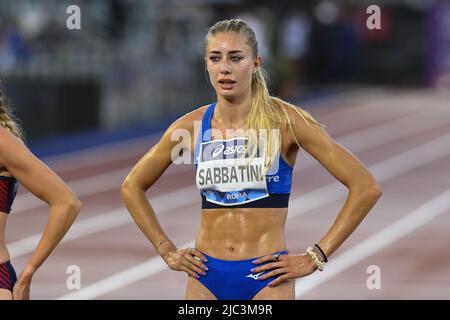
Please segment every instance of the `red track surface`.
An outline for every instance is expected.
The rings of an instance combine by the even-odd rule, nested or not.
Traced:
[[[444,154],[429,161],[425,159],[433,149],[405,160],[405,166],[420,161],[411,169],[382,180],[383,195],[374,208],[355,232],[331,258],[323,273],[313,276],[320,278],[330,272],[331,277],[325,281],[305,279],[313,283],[311,289],[299,295],[297,299],[450,299],[450,257],[447,253],[449,245],[450,208],[394,241],[387,241],[386,245],[363,259],[349,251],[351,265],[332,274],[333,263],[339,264],[339,256],[400,219],[406,217],[429,200],[450,188],[450,136],[446,136],[447,143],[437,150]],[[99,282],[154,258],[155,251],[123,209],[105,221],[125,220],[121,225],[108,228],[106,222],[92,223],[90,233],[71,240],[67,237],[36,274],[33,280],[31,298],[38,299],[76,298],[103,299],[184,299],[186,274],[165,269],[151,273],[137,281],[123,277],[115,283],[111,281]],[[330,135],[352,152],[369,168],[406,151],[425,145],[434,139],[450,133],[450,95],[431,91],[403,91],[379,89],[366,89],[322,101],[322,107],[302,106],[326,126]],[[124,208],[119,196],[119,187],[128,170],[155,142],[155,136],[122,144],[75,154],[69,157],[44,159],[79,195],[84,205],[76,224]],[[317,193],[319,199],[313,203],[314,208],[296,216],[293,210],[300,210],[309,193],[337,181],[311,157],[301,154],[297,160],[290,203],[298,197],[298,205],[290,210],[286,231],[289,250],[302,253],[307,246],[317,241],[326,232],[345,201],[346,189],[343,185],[336,186],[335,192],[343,195],[335,201],[325,201],[330,193]],[[178,198],[171,198],[169,210],[163,213],[162,208],[169,203],[153,203],[161,223],[173,241],[180,246],[194,239],[199,225],[200,197],[195,191],[194,168],[186,165],[181,167],[171,167],[148,193],[150,199],[191,186],[191,190]],[[11,251],[13,265],[20,273],[31,253],[32,244],[19,245],[18,241],[37,234],[44,226],[47,216],[47,209],[22,189],[7,224],[7,242]],[[66,288],[67,268],[70,264],[81,267],[81,290],[70,290]],[[369,275],[366,271],[369,265],[377,265],[381,271],[381,289],[369,290],[365,284]],[[385,126],[365,134],[364,130],[375,126]],[[384,169],[397,172],[392,166],[386,165]],[[370,144],[372,138],[379,139],[378,143]],[[155,266],[162,261],[156,256]],[[91,177],[90,180],[75,181]],[[304,283],[298,281],[297,288]]]

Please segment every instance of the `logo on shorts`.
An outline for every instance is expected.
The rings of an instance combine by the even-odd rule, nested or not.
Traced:
[[[257,274],[250,274],[245,277],[248,277],[255,279],[253,280],[258,280],[258,277],[265,271],[261,272]]]

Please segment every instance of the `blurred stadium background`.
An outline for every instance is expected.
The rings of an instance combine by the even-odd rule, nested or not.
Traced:
[[[439,127],[442,133],[450,132],[449,104],[450,74],[450,1],[429,0],[339,1],[199,0],[95,0],[74,1],[56,0],[0,0],[0,74],[9,103],[22,123],[29,147],[65,179],[77,191],[85,205],[80,221],[122,208],[117,188],[132,164],[150,148],[167,125],[184,113],[214,100],[214,93],[208,82],[203,63],[203,40],[209,27],[218,20],[239,17],[245,19],[256,30],[264,66],[270,75],[270,92],[303,107],[328,125],[332,134],[347,133],[388,122],[397,116],[413,115],[417,112],[442,112],[441,122],[429,119],[430,127]],[[85,276],[83,286],[97,283],[112,276],[125,268],[123,257],[129,254],[129,265],[138,264],[154,254],[136,228],[128,224],[129,243],[126,249],[116,242],[117,228],[107,235],[101,227],[96,235],[85,230],[90,237],[77,244],[78,239],[62,244],[38,274],[33,288],[34,298],[54,299],[72,293],[65,287],[67,275],[65,267],[69,264],[81,265]],[[32,236],[45,221],[46,210],[27,198],[27,192],[23,189],[7,229],[12,257],[20,271],[36,239]],[[344,290],[353,286],[344,279],[330,294],[316,293],[305,298],[450,298],[450,288],[436,280],[430,288],[425,283],[410,291],[407,279],[390,291]],[[166,281],[155,289],[150,280],[140,287],[112,286],[111,293],[81,295],[77,298],[151,298],[160,299],[183,298],[183,277],[164,271]],[[81,30],[69,30],[66,25],[68,7],[74,4],[81,8]],[[381,30],[367,30],[368,6],[374,4],[381,8]],[[192,176],[181,172],[181,177],[158,184],[165,193],[179,190],[179,181],[192,182]],[[393,205],[408,212],[406,194],[396,194],[397,186],[386,198],[396,201]],[[448,187],[449,161],[439,167],[443,172],[428,173]],[[108,186],[89,193],[81,184],[91,178]],[[321,219],[314,237],[321,235],[332,220],[333,214]],[[112,264],[97,266],[95,260],[100,256]],[[199,202],[192,208],[192,217],[197,217]],[[311,240],[306,238],[298,244],[298,251]],[[445,279],[449,278],[449,264],[446,260]],[[352,108],[362,107],[359,113],[351,114]],[[185,238],[194,238],[195,227]],[[162,220],[170,226],[176,220]],[[390,145],[390,151],[403,149]],[[410,125],[419,126],[420,118]],[[446,249],[433,257],[443,256]],[[73,233],[74,240],[83,237]],[[377,229],[368,227],[367,234]],[[385,158],[380,152],[378,160]],[[120,211],[122,219],[127,213]],[[447,153],[442,160],[449,160]],[[393,210],[386,204],[386,211]],[[399,141],[403,147],[407,141]]]
[[[22,121],[31,143],[45,138],[81,132],[108,132],[137,129],[159,130],[179,115],[213,98],[213,94],[203,70],[203,40],[209,26],[218,20],[233,17],[241,17],[247,20],[257,32],[265,68],[270,73],[272,93],[294,101],[364,85],[414,87],[432,86],[448,80],[449,64],[447,35],[442,32],[448,25],[448,17],[437,8],[447,6],[443,1],[376,1],[382,9],[382,30],[368,30],[366,25],[368,1],[175,1],[140,0],[80,1],[76,3],[81,8],[82,30],[69,30],[66,26],[67,8],[73,1],[2,0],[0,15],[0,70],[9,98]]]

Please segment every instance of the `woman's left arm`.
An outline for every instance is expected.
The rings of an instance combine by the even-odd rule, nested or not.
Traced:
[[[304,120],[297,116],[294,123],[294,133],[302,148],[315,158],[319,163],[339,181],[347,187],[349,191],[347,198],[343,206],[331,227],[321,239],[318,243],[321,248],[327,257],[334,253],[358,226],[375,204],[382,194],[381,188],[373,176],[367,169],[352,153],[332,139],[323,128],[313,123]]]
[[[303,149],[315,158],[329,172],[349,190],[347,198],[331,227],[317,243],[327,257],[337,250],[341,245],[354,231],[378,200],[382,193],[380,186],[372,175],[354,155],[332,139],[323,128],[318,125],[303,119],[294,111],[290,110],[293,121],[293,143],[297,140]],[[279,261],[270,263],[252,270],[254,272],[273,270],[259,278],[263,280],[272,276],[280,276],[271,282],[270,286],[275,286],[284,281],[309,275],[318,268],[307,254],[290,254],[280,256]],[[271,256],[265,256],[253,262],[256,264],[273,261]],[[321,256],[319,251],[314,248],[317,253],[317,258]]]
[[[48,204],[49,208],[49,215],[47,224],[44,229],[40,240],[28,263],[19,277],[13,291],[14,299],[28,299],[31,280],[35,272],[48,257],[62,239],[76,218],[81,207],[81,203],[66,184],[49,168],[29,151],[27,147],[21,141],[4,129],[0,127],[0,163],[27,189],[40,199]]]

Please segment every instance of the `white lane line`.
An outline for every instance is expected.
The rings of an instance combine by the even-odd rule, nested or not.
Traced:
[[[437,128],[447,123],[450,118],[450,114],[448,108],[448,102],[435,105],[424,111],[419,112],[400,118],[392,119],[384,122],[378,125],[372,126],[358,131],[359,135],[349,134],[341,136],[337,141],[345,146],[347,145],[357,152],[366,150],[383,145],[390,142],[428,131],[432,128]],[[395,136],[395,140],[392,140],[393,136]]]
[[[67,234],[62,241],[63,242],[74,240],[100,232],[108,230],[131,223],[132,219],[128,212],[124,207],[116,210],[102,214],[76,222],[69,230]],[[196,197],[191,196],[197,191],[196,186],[189,186],[170,193],[165,194],[151,199],[152,206],[159,215],[185,206],[190,204],[194,204],[200,200]],[[17,258],[23,255],[31,253],[37,245],[42,234],[37,234],[26,238],[19,240],[7,245],[11,259]],[[172,201],[177,198],[180,201]]]
[[[430,162],[446,156],[450,154],[450,133],[449,133],[424,144],[397,155],[373,166],[369,167],[369,171],[381,173],[380,177],[376,176],[379,183],[395,177],[409,170],[414,169]],[[327,204],[331,203],[344,197],[346,193],[339,182],[333,182],[306,194],[302,196],[297,196],[290,202],[289,209],[288,219],[299,216]],[[80,290],[73,294],[65,295],[59,299],[93,299],[110,291],[106,291],[105,282],[108,278],[94,283],[85,288]],[[153,275],[161,270],[160,264],[155,263],[161,259],[158,255],[141,265],[153,262],[152,266],[157,266],[157,267],[145,269],[145,274],[140,275],[144,278]],[[132,283],[131,278],[128,281],[125,276],[121,276],[121,282],[115,282],[114,289],[118,289]],[[411,155],[420,154],[425,151],[431,151],[436,153],[436,156],[423,159],[419,157],[411,158]],[[398,171],[397,162],[403,160],[407,169]],[[119,273],[123,275],[128,271],[126,270]],[[110,290],[112,286],[108,284]],[[102,293],[98,295],[95,293]]]
[[[84,178],[79,179],[68,183],[69,186],[76,195],[80,198],[93,195],[107,191],[110,191],[115,189],[119,189],[122,182],[129,172],[131,171],[132,167],[130,166],[99,174]],[[28,192],[17,196],[13,206],[14,213],[42,208],[46,206],[46,204],[31,193]],[[182,166],[172,167],[164,173],[164,177],[168,177],[188,172],[194,168],[186,166]]]
[[[130,216],[125,216],[122,208],[105,214],[101,214],[91,218],[80,221],[71,228],[65,237],[63,241],[68,241],[80,238],[88,235],[117,227],[132,222]],[[8,245],[8,249],[10,250],[12,259],[24,255],[30,253],[30,249],[34,250],[42,234],[37,234],[17,241]]]
[[[112,171],[73,181],[68,185],[79,198],[92,195],[114,189],[118,189],[121,183],[131,169],[131,167],[127,167]],[[14,213],[41,208],[46,206],[47,204],[43,202],[35,196],[29,192],[17,196],[13,206]]]
[[[432,162],[442,158],[450,154],[450,133],[437,137],[431,141],[418,146],[403,152],[369,167],[368,169],[380,183],[400,175],[404,173]],[[308,193],[303,196],[295,197],[289,204],[289,218],[306,212],[315,209],[325,203],[329,203],[337,200],[341,198],[343,193],[347,193],[340,182],[334,182]],[[305,201],[306,196],[308,196],[308,201]]]
[[[71,294],[59,298],[56,300],[76,300],[91,299],[106,294],[119,288],[123,287],[131,282],[135,282],[143,280],[148,277],[148,271],[151,270],[155,273],[163,271],[167,269],[167,266],[163,260],[159,257],[153,258],[144,263],[138,265],[122,272],[120,272],[84,288]],[[181,248],[190,247],[194,247],[194,241],[182,244]]]
[[[314,273],[307,277],[296,280],[296,297],[297,299],[316,288],[325,282],[354,265],[405,236],[424,225],[441,214],[449,213],[450,207],[450,188],[428,201],[412,212],[380,231],[333,259],[327,264],[326,269],[323,273],[318,272]]]
[[[356,153],[361,152],[393,142],[412,135],[421,133],[449,122],[450,118],[442,115],[441,112],[448,109],[446,104],[440,104],[433,107],[431,112],[428,110],[398,119],[396,119],[335,138],[335,140],[344,146],[351,146],[351,152]],[[131,169],[131,166],[92,176],[67,183],[78,197],[88,196],[111,190],[118,189],[122,181]],[[13,206],[14,213],[29,210],[33,210],[44,207],[46,204],[30,193],[26,193],[18,195]],[[193,168],[186,166],[178,166],[164,173],[164,177],[187,172]],[[318,163],[307,154],[307,156],[301,166],[297,164],[294,169],[296,171],[306,169]]]

